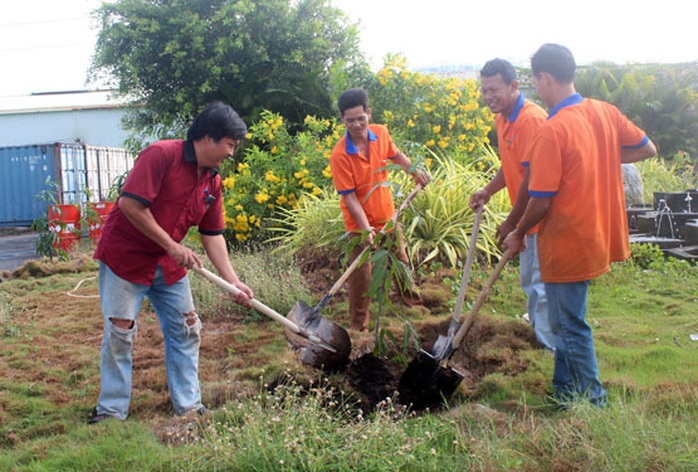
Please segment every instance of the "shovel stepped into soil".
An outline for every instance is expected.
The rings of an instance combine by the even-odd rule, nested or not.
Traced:
[[[342,367],[348,362],[351,349],[351,344],[347,331],[320,315],[311,326],[300,326],[259,301],[253,298],[250,302],[253,308],[280,323],[289,331],[306,340],[307,344],[300,347],[300,360],[309,365],[330,370]],[[241,293],[239,289],[225,280],[204,268],[194,266],[192,270],[235,296]]]
[[[410,363],[400,379],[398,390],[405,403],[410,403],[416,408],[423,408],[428,406],[440,404],[454,392],[465,376],[456,370],[447,366],[448,361],[455,351],[461,344],[467,332],[472,325],[489,292],[511,255],[508,250],[502,257],[489,277],[470,311],[458,329],[450,345],[442,352],[443,358],[438,358],[424,350],[420,350],[414,360]]]
[[[481,220],[484,209],[484,205],[480,205],[476,213],[473,224],[466,260],[464,265],[462,279],[453,315],[448,329],[447,336],[443,336],[439,335],[432,348],[432,356],[439,362],[448,357],[452,350],[453,342],[460,319],[461,310],[464,302],[473,262]]]
[[[355,258],[347,269],[324,296],[318,304],[313,308],[301,301],[297,301],[292,310],[291,314],[300,325],[306,328],[314,326],[318,323],[318,318],[322,319],[320,312],[332,297],[338,292],[361,263],[365,253],[371,249],[371,245],[367,245],[362,251],[359,256]],[[393,215],[389,222],[381,229],[380,234],[385,234],[388,228],[395,228],[399,215],[406,208],[423,187],[418,184],[405,199]]]

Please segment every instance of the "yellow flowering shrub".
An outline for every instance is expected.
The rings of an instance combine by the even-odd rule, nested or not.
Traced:
[[[481,104],[478,82],[474,79],[467,79],[456,77],[441,77],[434,74],[426,74],[408,70],[405,58],[399,55],[388,55],[384,66],[375,76],[376,80],[366,87],[369,94],[373,112],[372,121],[387,124],[394,139],[398,144],[402,141],[409,141],[420,144],[458,158],[471,156],[484,145],[489,144],[488,134],[494,127],[494,116],[489,109]]]
[[[295,209],[306,194],[319,195],[323,189],[332,185],[329,159],[332,149],[344,131],[342,125],[333,120],[306,117],[304,124],[304,129],[294,135],[289,134],[284,118],[269,111],[263,111],[260,120],[249,128],[248,138],[251,142],[247,146],[241,163],[226,163],[222,169],[225,218],[229,241],[240,243],[264,239],[263,230],[271,225],[269,219],[277,211]]]

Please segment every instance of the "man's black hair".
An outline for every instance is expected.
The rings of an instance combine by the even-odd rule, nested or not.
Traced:
[[[338,100],[338,108],[341,115],[344,115],[345,110],[358,106],[362,106],[364,111],[368,111],[369,107],[369,100],[367,92],[361,88],[351,88],[342,93]]]
[[[228,137],[235,140],[240,140],[244,138],[247,133],[247,126],[234,109],[229,105],[219,101],[215,101],[208,105],[206,109],[196,116],[188,130],[187,135],[187,140],[194,141],[201,139],[207,136],[211,137],[214,141],[219,141],[224,137]]]
[[[569,49],[559,44],[548,43],[541,46],[532,57],[531,62],[532,73],[537,76],[542,72],[546,72],[552,75],[560,84],[568,84],[573,82],[576,69],[576,64],[573,55]]]
[[[499,74],[507,85],[511,85],[512,81],[517,79],[517,73],[515,68],[509,61],[499,58],[495,58],[486,63],[480,72],[480,77],[493,77]]]

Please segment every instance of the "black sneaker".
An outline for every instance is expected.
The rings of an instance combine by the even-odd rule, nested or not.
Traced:
[[[114,419],[121,420],[117,416],[108,414],[98,414],[97,411],[96,406],[92,411],[89,419],[88,420],[88,424],[96,424],[104,420],[110,419]]]

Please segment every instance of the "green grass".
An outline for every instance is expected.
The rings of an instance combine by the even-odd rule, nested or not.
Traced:
[[[602,380],[609,392],[609,406],[602,410],[581,403],[561,412],[549,401],[552,357],[541,350],[528,349],[519,354],[528,368],[515,374],[489,373],[473,391],[461,390],[451,398],[448,410],[416,416],[389,401],[373,414],[362,413],[347,392],[342,392],[332,378],[288,364],[285,343],[267,343],[264,338],[282,338],[280,327],[256,321],[235,324],[231,333],[243,346],[259,346],[246,354],[230,350],[218,361],[215,380],[202,384],[205,397],[220,388],[226,400],[210,418],[196,425],[169,420],[171,413],[151,410],[166,394],[155,390],[134,399],[134,415],[127,421],[87,426],[84,421],[96,398],[98,385],[98,353],[93,346],[71,344],[67,337],[76,329],[92,329],[101,323],[93,301],[72,301],[71,310],[80,310],[57,326],[51,325],[51,307],[42,307],[42,297],[58,297],[92,272],[3,281],[0,302],[0,470],[130,470],[206,470],[413,471],[446,470],[698,471],[698,433],[698,343],[688,337],[698,332],[698,267],[654,260],[651,269],[632,263],[620,264],[590,285],[588,320],[593,327]],[[235,264],[246,280],[260,274],[252,286],[257,289],[269,264],[278,279],[269,291],[256,290],[281,308],[297,298],[308,299],[299,274],[282,261],[277,264],[251,254]],[[483,314],[496,323],[510,323],[524,311],[515,264],[510,264],[497,282]],[[202,282],[196,286],[191,277],[201,313],[213,312],[225,303],[217,289]],[[264,385],[284,370],[307,381],[287,384],[270,393]],[[58,368],[50,362],[50,354],[69,359],[70,369]],[[490,269],[476,268],[474,286],[481,284]],[[240,389],[223,390],[226,383],[240,385]],[[344,302],[327,308],[344,309]]]

